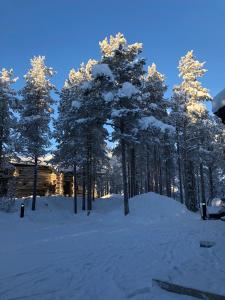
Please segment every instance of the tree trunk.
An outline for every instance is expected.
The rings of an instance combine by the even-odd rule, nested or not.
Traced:
[[[85,210],[86,209],[85,205],[86,207],[85,203],[86,199],[86,187],[85,172],[85,168],[83,165],[82,180],[82,210]]]
[[[200,163],[200,172],[201,188],[201,202],[205,204],[206,204],[205,190],[204,177],[203,167],[203,163]]]
[[[147,146],[147,192],[150,192],[151,190],[150,179],[151,181],[150,174],[150,160],[149,149]]]
[[[37,188],[37,184],[38,168],[38,158],[39,157],[35,156],[34,167],[34,175],[33,190],[32,208],[33,212],[36,208],[36,204]]]
[[[95,179],[94,177],[92,184],[92,201],[95,201]]]
[[[166,159],[166,193],[168,197],[171,197],[172,194],[171,189],[171,179],[170,164],[171,166],[169,159]]]
[[[127,164],[127,168],[128,182],[128,198],[132,197],[131,196],[131,176],[130,165],[129,160]]]
[[[200,178],[201,174],[198,173],[200,173],[199,169],[201,168],[197,168],[196,171],[196,190],[197,202],[199,205],[201,201],[200,190]]]
[[[196,210],[197,212],[196,197],[196,186],[194,172],[194,166],[192,161],[188,160],[186,164],[186,169],[187,167],[186,174],[186,180],[185,178],[186,184],[186,193],[185,202],[188,209],[195,212]]]
[[[210,198],[213,199],[214,195],[214,191],[213,176],[213,171],[211,165],[208,169],[209,175],[209,180],[210,192],[209,190],[210,194]]]
[[[156,146],[154,146],[154,192],[157,193],[159,192],[158,177],[158,170],[157,157],[157,153]]]
[[[74,203],[74,213],[77,214],[77,175],[76,168],[76,164],[74,164],[73,173],[73,187]]]
[[[92,185],[91,170],[91,150],[89,145],[88,149],[88,153],[87,166],[87,209],[88,211],[92,210],[92,192],[91,194],[92,189]]]
[[[158,158],[158,163],[159,177],[159,192],[161,196],[163,193],[163,187],[162,172],[162,167],[161,163],[160,152]]]
[[[183,146],[183,157],[184,177],[184,196],[185,194],[184,201],[185,204],[188,208],[188,184],[187,179],[188,175],[187,172],[188,166],[187,149],[187,143],[186,128],[186,124],[184,124],[183,133],[183,139],[184,137]]]
[[[3,130],[1,126],[0,127],[0,167],[1,167],[3,152]]]
[[[124,201],[124,215],[127,216],[125,215],[129,214],[129,206],[128,193],[127,180],[126,163],[126,147],[125,142],[123,136],[121,139],[121,145],[122,163],[122,171],[123,183]],[[124,131],[124,125],[122,121],[121,120],[121,125],[120,127],[121,131],[121,135],[123,135]]]
[[[178,163],[178,170],[179,182],[180,198],[181,203],[185,202],[184,201],[183,196],[183,189],[182,178],[181,161],[180,144],[179,137],[179,133],[177,129],[176,131],[177,143],[177,147]]]
[[[1,172],[5,171],[3,169],[3,130],[1,126],[0,127],[0,172]],[[4,196],[5,194],[5,187],[4,178],[3,180],[0,176],[0,196]]]

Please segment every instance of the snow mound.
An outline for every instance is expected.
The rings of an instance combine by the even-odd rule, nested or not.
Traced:
[[[65,299],[88,300],[95,299],[120,300],[131,299],[138,300],[151,299],[160,300],[181,299],[181,297],[163,291],[151,285],[152,278],[158,278],[191,287],[218,293],[225,294],[224,277],[224,241],[225,229],[224,222],[218,221],[202,221],[199,214],[191,213],[180,203],[170,198],[153,193],[148,193],[129,199],[130,213],[126,218],[123,214],[123,197],[119,195],[109,195],[93,202],[93,210],[88,217],[87,212],[81,211],[81,198],[78,199],[79,214],[73,215],[73,199],[68,197],[37,197],[37,211],[31,211],[31,199],[22,199],[17,201],[15,213],[6,213],[0,212],[0,234],[1,238],[0,275],[1,279],[0,290],[1,300],[16,299],[46,300],[55,299]],[[199,244],[201,240],[215,242],[214,246],[209,249],[200,248]],[[19,219],[19,207],[23,201],[25,205],[25,215],[24,219]],[[184,296],[182,299],[190,299]]]

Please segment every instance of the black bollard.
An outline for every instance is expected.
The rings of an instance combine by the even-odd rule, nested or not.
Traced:
[[[204,201],[202,204],[201,202],[202,210],[202,219],[205,220],[206,220],[207,215],[206,214],[206,204]]]
[[[23,218],[24,216],[24,204],[21,204],[20,213],[20,218]]]

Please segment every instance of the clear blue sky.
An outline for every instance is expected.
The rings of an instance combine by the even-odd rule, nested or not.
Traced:
[[[147,58],[148,64],[155,62],[161,72],[165,74],[169,88],[168,96],[173,85],[179,82],[177,66],[179,58],[189,50],[193,49],[198,59],[206,61],[207,74],[203,82],[210,90],[213,96],[225,86],[225,0],[114,0],[110,1],[104,0],[7,0],[0,0],[0,67],[12,67],[20,78],[17,87],[23,84],[22,77],[29,67],[29,59],[35,55],[45,55],[49,66],[54,67],[57,72],[54,81],[58,88],[62,86],[69,71],[72,67],[77,68],[82,61],[86,62],[90,58],[98,59],[100,55],[98,42],[105,37],[122,31],[130,44],[137,41],[143,43],[144,47],[143,56]]]

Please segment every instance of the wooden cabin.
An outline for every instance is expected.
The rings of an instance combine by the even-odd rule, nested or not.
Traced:
[[[73,173],[65,171],[58,171],[50,166],[43,165],[39,165],[38,168],[37,193],[38,196],[56,195],[73,196]],[[33,191],[34,165],[26,163],[13,163],[15,169],[13,175],[15,178],[15,195],[17,198],[22,197],[26,197],[32,195]],[[82,193],[81,187],[79,185],[77,190],[78,194]]]
[[[0,197],[10,194],[17,198],[32,196],[33,192],[34,172],[34,165],[28,162],[23,162],[19,163],[15,162],[11,162],[8,167],[4,166],[0,167]],[[63,169],[59,170],[49,165],[41,164],[38,166],[37,189],[37,195],[42,196],[59,195],[71,197],[73,196],[73,172],[69,169]],[[83,193],[82,186],[78,184],[77,189],[77,195],[81,197]],[[97,192],[96,187],[92,193],[94,197],[98,197],[99,195]],[[80,176],[82,176],[78,171],[78,182],[82,182]]]

